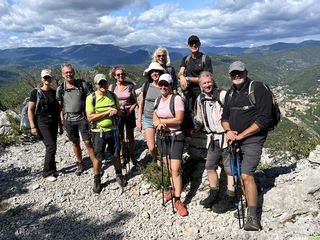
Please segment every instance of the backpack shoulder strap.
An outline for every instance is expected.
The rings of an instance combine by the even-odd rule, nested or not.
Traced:
[[[175,97],[178,95],[176,94],[172,94],[170,101],[170,110],[173,116],[174,118],[175,116]]]
[[[112,87],[111,91],[114,93],[116,87],[116,83],[114,83],[113,85],[112,83]]]
[[[154,110],[157,110],[158,107],[162,96],[158,96],[160,97],[157,97],[155,101]]]
[[[205,54],[203,54],[202,57],[202,68],[204,68],[207,55]]]
[[[188,55],[185,60],[185,64],[187,67],[189,60],[190,62],[191,55]]]
[[[144,100],[147,94],[148,89],[150,84],[149,80],[147,80],[144,85],[143,92],[143,96]]]
[[[111,91],[108,90],[108,91],[112,97],[114,102],[115,102],[115,105],[118,110],[119,108],[119,107],[116,100],[117,98],[115,93]]]
[[[249,100],[252,105],[256,105],[255,97],[254,94],[254,90],[255,82],[256,81],[252,80],[249,85],[248,94]]]
[[[94,92],[91,94],[92,98],[92,104],[94,108],[94,112],[95,112],[96,100],[96,92]]]

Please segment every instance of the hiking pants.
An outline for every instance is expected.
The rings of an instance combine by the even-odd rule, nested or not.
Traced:
[[[58,170],[56,168],[55,156],[57,148],[57,143],[58,123],[58,119],[57,117],[47,116],[43,117],[41,116],[37,116],[37,127],[38,133],[45,146],[45,155],[43,171],[43,177],[46,177],[51,175]]]

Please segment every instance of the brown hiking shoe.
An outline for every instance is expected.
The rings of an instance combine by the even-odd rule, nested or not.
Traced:
[[[78,162],[75,164],[77,164],[77,168],[75,172],[76,175],[79,176],[83,173],[83,164]]]
[[[188,215],[188,212],[184,204],[181,200],[177,200],[174,204],[174,206],[176,209],[179,215],[183,217]]]

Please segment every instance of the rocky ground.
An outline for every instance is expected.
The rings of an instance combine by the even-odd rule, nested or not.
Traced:
[[[269,159],[264,155],[263,159],[271,167],[262,171],[258,171],[257,175],[262,191],[259,197],[260,213],[263,230],[259,232],[247,232],[239,228],[238,221],[231,212],[223,214],[216,214],[202,208],[199,201],[206,196],[207,184],[205,171],[202,176],[203,164],[199,164],[197,171],[201,182],[194,187],[188,186],[183,196],[189,211],[189,216],[183,218],[173,213],[170,203],[165,208],[161,204],[161,192],[155,190],[136,172],[129,172],[129,185],[122,190],[115,181],[114,170],[109,161],[104,162],[105,172],[102,179],[104,187],[100,195],[92,193],[93,177],[91,163],[86,157],[85,162],[86,171],[79,177],[74,174],[75,164],[70,142],[66,141],[65,136],[60,136],[59,141],[57,159],[57,165],[62,174],[55,183],[51,183],[44,181],[41,175],[44,153],[44,148],[41,142],[27,143],[2,149],[0,153],[0,230],[0,239],[181,239],[307,239],[311,236],[320,236],[320,146],[310,154],[309,158],[293,162],[274,159]],[[138,147],[138,160],[144,159],[146,154],[143,138],[140,134],[136,139]]]

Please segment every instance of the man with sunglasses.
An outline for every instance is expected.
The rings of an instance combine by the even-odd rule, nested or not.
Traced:
[[[178,75],[180,86],[184,94],[185,98],[185,116],[184,120],[186,137],[193,137],[191,138],[187,138],[186,141],[188,145],[188,153],[190,156],[188,162],[190,165],[189,169],[194,169],[194,165],[200,160],[203,160],[206,156],[206,137],[205,132],[201,130],[196,132],[195,133],[194,120],[194,108],[195,102],[201,91],[199,84],[199,76],[201,72],[206,71],[213,73],[212,67],[211,58],[200,51],[201,42],[198,36],[193,35],[188,38],[188,47],[192,55],[188,55],[183,58],[180,65],[180,69]],[[188,174],[186,175],[191,175],[192,173]]]
[[[115,150],[115,143],[113,129],[113,124],[115,124],[113,120],[115,116],[119,114],[119,104],[118,99],[115,94],[108,90],[109,85],[105,75],[103,74],[98,74],[94,77],[94,81],[96,88],[96,92],[88,96],[86,100],[86,112],[88,120],[93,123],[92,133],[92,137],[94,145],[94,152],[97,160],[93,162],[94,174],[94,184],[93,191],[98,194],[102,190],[101,183],[101,170],[102,162],[105,157],[104,155],[106,146],[108,145],[108,150],[112,157],[112,162],[114,166],[116,174],[116,180],[122,188],[127,184],[125,179],[122,174],[121,168],[121,164],[120,160],[117,156]]]
[[[76,175],[79,176],[82,174],[83,170],[82,155],[82,151],[80,145],[80,140],[79,131],[80,133],[85,145],[89,156],[92,161],[96,160],[94,155],[93,146],[91,140],[91,136],[88,122],[85,115],[85,101],[86,97],[89,93],[84,80],[76,79],[74,78],[75,74],[74,67],[70,64],[62,64],[61,69],[62,77],[64,78],[64,82],[57,88],[56,95],[56,99],[58,100],[61,110],[60,115],[61,121],[63,124],[69,139],[73,144],[72,145],[73,150],[77,159],[77,164]]]
[[[257,189],[254,177],[254,173],[260,161],[262,152],[263,145],[267,137],[268,129],[272,123],[272,112],[273,102],[271,93],[265,87],[263,83],[255,81],[254,88],[255,105],[251,104],[249,97],[249,86],[252,81],[248,76],[248,72],[244,63],[240,61],[236,61],[231,64],[229,68],[229,75],[233,84],[226,94],[225,103],[222,116],[222,125],[226,132],[226,138],[230,145],[235,140],[238,144],[242,160],[241,165],[241,177],[244,187],[248,207],[247,212],[247,216],[244,229],[248,231],[259,231],[261,228],[260,222],[257,217]]]

